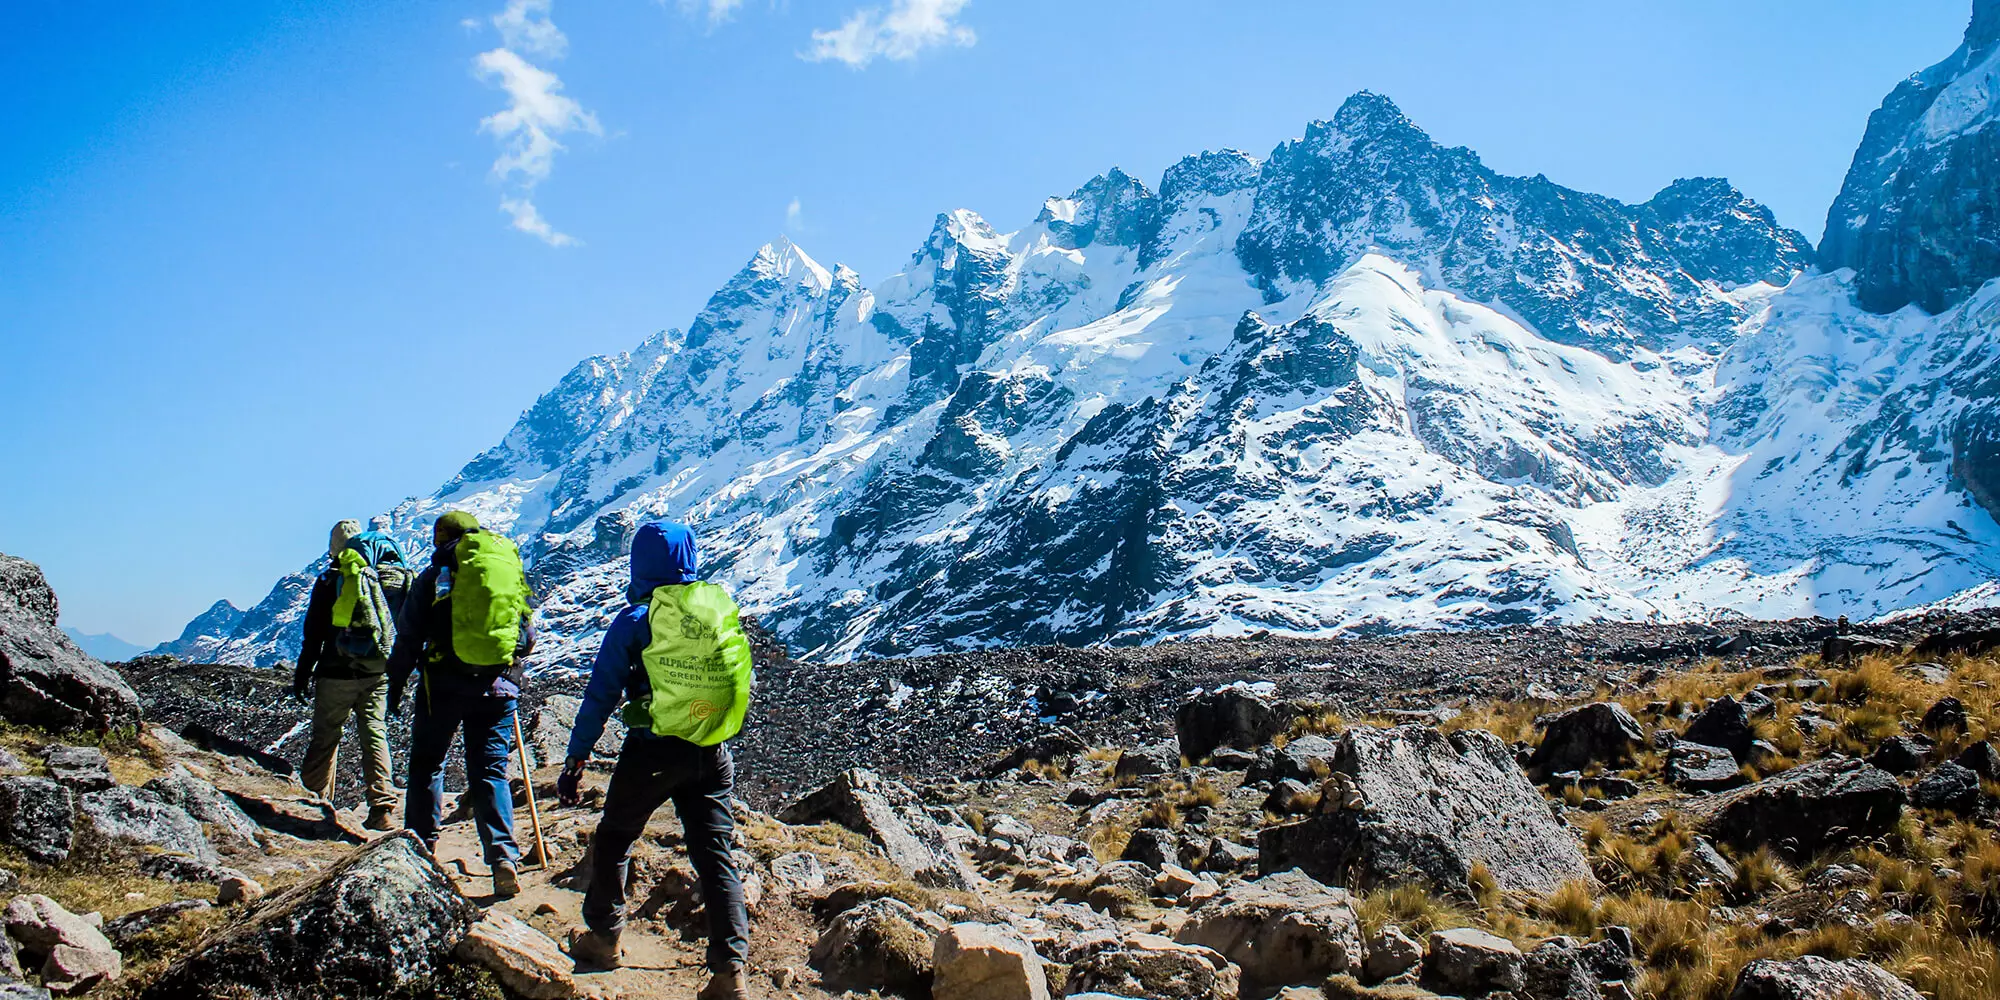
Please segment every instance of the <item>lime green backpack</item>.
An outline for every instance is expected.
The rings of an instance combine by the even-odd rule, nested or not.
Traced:
[[[641,656],[652,689],[649,703],[631,706],[626,718],[629,725],[648,726],[655,735],[679,737],[701,746],[714,746],[739,734],[749,705],[754,673],[750,646],[739,621],[739,608],[724,588],[711,582],[663,585],[653,592],[648,612],[651,640]]]
[[[459,661],[470,666],[507,666],[513,664],[523,618],[530,612],[529,591],[517,546],[502,534],[476,530],[463,535],[456,544],[456,564],[449,590],[452,650]]]

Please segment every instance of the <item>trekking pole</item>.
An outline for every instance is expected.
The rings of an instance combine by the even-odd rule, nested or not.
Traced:
[[[545,845],[533,784],[534,776],[529,760],[518,711],[514,715],[513,720],[518,752],[522,763],[525,790],[534,835],[539,868],[546,870],[549,865],[549,855]]]

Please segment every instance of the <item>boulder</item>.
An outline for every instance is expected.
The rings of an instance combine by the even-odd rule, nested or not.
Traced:
[[[1139,862],[1157,871],[1179,859],[1180,838],[1170,830],[1155,828],[1144,828],[1134,832],[1121,854],[1121,860]]]
[[[1908,736],[1895,736],[1883,741],[1867,759],[1868,763],[1891,774],[1906,776],[1913,774],[1921,769],[1928,754],[1930,747]]]
[[[1942,685],[1948,683],[1951,677],[1951,671],[1946,665],[1934,662],[1919,662],[1899,665],[1895,669],[1899,673],[1914,677],[1924,683],[1932,685]]]
[[[976,923],[957,923],[938,936],[932,958],[935,973],[933,996],[954,1000],[1047,1000],[1050,996],[1041,958],[1032,944],[1008,926]]]
[[[1084,752],[1088,747],[1083,739],[1067,727],[1060,727],[1025,742],[1008,753],[982,767],[979,773],[985,778],[994,778],[1012,772],[1032,760],[1047,763],[1063,757],[1073,757]]]
[[[225,906],[253,902],[263,897],[267,891],[261,883],[254,879],[242,874],[227,875],[217,883],[217,903]]]
[[[67,859],[72,847],[75,822],[74,795],[69,789],[48,778],[14,776],[0,779],[0,841],[16,847],[31,860],[43,864],[59,864]]]
[[[232,867],[204,862],[183,854],[161,854],[146,854],[139,859],[138,867],[141,873],[152,877],[175,882],[199,882],[219,885],[229,878],[248,878],[246,874]]]
[[[187,914],[212,910],[214,905],[203,899],[180,899],[157,906],[132,912],[106,922],[101,930],[114,945],[121,949],[128,947],[136,938],[183,919]]]
[[[1318,787],[1292,778],[1286,778],[1277,782],[1262,804],[1263,810],[1278,815],[1291,815],[1310,812],[1318,808],[1321,796]]]
[[[1746,760],[1750,745],[1756,738],[1747,708],[1733,697],[1726,695],[1711,702],[1701,714],[1690,724],[1682,735],[1682,739],[1688,742],[1727,749],[1738,761]]]
[[[829,821],[863,834],[883,849],[890,861],[921,884],[933,887],[971,890],[979,883],[967,864],[950,850],[937,823],[924,811],[914,792],[902,784],[862,769],[850,769],[835,777],[829,784],[786,807],[777,817],[783,822],[796,825]]]
[[[1241,969],[1241,985],[1246,991],[1259,992],[1282,986],[1315,983],[1333,974],[1359,972],[1362,966],[1363,946],[1353,899],[1345,890],[1326,887],[1296,869],[1231,886],[1193,908],[1175,937],[1178,942],[1212,948]]]
[[[3,912],[7,935],[19,946],[18,958],[23,967],[38,969],[44,986],[59,994],[84,992],[103,982],[117,979],[123,973],[121,956],[96,923],[68,911],[45,895],[14,896]]]
[[[224,795],[254,823],[268,830],[307,840],[338,841],[359,844],[369,841],[368,833],[350,823],[330,804],[310,795],[259,795],[224,790]]]
[[[1114,766],[1114,777],[1127,779],[1153,777],[1171,773],[1177,770],[1180,764],[1180,752],[1174,744],[1168,742],[1122,751]]]
[[[581,699],[567,695],[548,695],[525,720],[524,734],[536,760],[542,763],[561,763],[566,756],[569,738],[582,704]],[[592,761],[609,762],[616,760],[627,734],[627,728],[617,713],[613,714],[591,752]]]
[[[1808,763],[1753,784],[1690,804],[1688,810],[1698,818],[1704,831],[1718,840],[1745,850],[1768,844],[1794,859],[1809,857],[1821,851],[1887,833],[1900,819],[1905,800],[1904,790],[1892,775],[1857,759],[1829,757]]]
[[[480,914],[412,833],[402,831],[361,847],[328,869],[260,902],[165,970],[141,996],[146,1000],[195,1000],[209,996],[213,983],[231,982],[241,1000],[278,1000],[315,990],[336,995],[374,995],[399,989],[434,975]]]
[[[1473,730],[1448,734],[1424,726],[1402,726],[1392,729],[1357,728],[1342,734],[1333,771],[1348,776],[1358,808],[1341,808],[1289,824],[1267,827],[1260,834],[1259,868],[1266,875],[1296,867],[1315,879],[1364,891],[1381,885],[1412,882],[1443,893],[1464,894],[1473,864],[1484,865],[1504,890],[1549,894],[1569,880],[1597,884],[1573,834],[1552,816],[1544,798],[1527,779],[1508,746],[1490,733]]]
[[[1726,790],[1745,784],[1749,779],[1742,774],[1735,754],[1728,749],[1689,741],[1676,741],[1669,750],[1663,777],[1670,783],[1684,790],[1701,792]]]
[[[897,899],[884,897],[860,903],[837,916],[813,945],[808,959],[812,967],[820,972],[823,985],[831,991],[888,991],[916,1000],[931,998],[935,969],[933,962],[937,939],[949,926],[934,914],[922,913]]]
[[[1295,716],[1290,706],[1281,704],[1243,684],[1234,684],[1194,695],[1181,703],[1176,712],[1176,729],[1180,755],[1192,762],[1200,762],[1218,748],[1226,746],[1246,750],[1254,750],[1268,743],[1289,728]]]
[[[1996,750],[1991,742],[1982,740],[1969,746],[1956,758],[1954,762],[1970,770],[1984,780],[2000,780],[2000,750]]]
[[[774,857],[768,865],[772,891],[782,897],[793,898],[806,898],[818,893],[826,887],[828,872],[826,866],[819,856],[810,852],[792,852]]]
[[[1978,656],[2000,647],[2000,628],[1991,628],[1941,632],[1925,638],[1916,645],[1912,652],[1919,656],[1942,657],[1954,653],[1961,653],[1967,656]]]
[[[1366,938],[1362,966],[1362,977],[1369,982],[1378,982],[1400,976],[1417,968],[1424,958],[1424,947],[1394,925],[1385,925]]]
[[[1861,635],[1841,634],[1827,637],[1822,643],[1821,658],[1823,662],[1832,664],[1849,662],[1868,655],[1890,655],[1901,651],[1900,645],[1889,641]]]
[[[577,995],[576,985],[570,974],[574,964],[548,936],[517,918],[497,911],[490,911],[473,925],[453,950],[454,957],[461,961],[480,966],[490,971],[510,996],[531,1000],[567,1000]]]
[[[82,795],[77,800],[77,831],[79,849],[86,845],[99,851],[148,850],[184,855],[206,864],[215,864],[219,859],[200,823],[179,807],[170,804],[153,792],[127,786],[118,786]]]
[[[1421,978],[1426,987],[1455,995],[1478,996],[1497,991],[1518,991],[1524,984],[1525,957],[1511,941],[1474,928],[1459,928],[1432,933]]]
[[[1254,766],[1257,760],[1257,755],[1250,752],[1229,747],[1222,747],[1212,752],[1207,759],[1207,765],[1223,771],[1244,771]]]
[[[49,777],[80,794],[109,788],[117,783],[109,770],[109,760],[99,748],[54,744],[44,748],[44,761]]]
[[[1306,783],[1316,783],[1330,773],[1331,763],[1340,750],[1334,740],[1315,734],[1308,734],[1286,742],[1283,747],[1269,748],[1259,751],[1256,762],[1245,776],[1246,783],[1275,782],[1290,779]]]
[[[1520,993],[1530,1000],[1601,1000],[1603,982],[1629,981],[1635,974],[1629,942],[1621,938],[1611,938],[1588,944],[1571,937],[1555,937],[1542,942],[1527,953],[1523,965],[1523,987]]]
[[[1910,803],[1921,808],[1948,810],[1969,814],[1977,809],[1981,798],[1980,777],[1973,771],[1956,763],[1948,762],[1938,767],[1919,781],[1909,790]]]
[[[1785,961],[1765,959],[1750,962],[1740,971],[1728,1000],[1921,1000],[1921,994],[1881,967],[1859,959],[1836,961],[1816,956],[1807,956]]]
[[[1123,860],[1105,864],[1098,869],[1085,891],[1084,900],[1092,906],[1118,916],[1129,916],[1134,910],[1150,901],[1155,874],[1154,868],[1141,862]]]
[[[1213,949],[1178,943],[1153,934],[1134,934],[1115,946],[1085,956],[1071,965],[1064,992],[1072,1000],[1083,994],[1106,994],[1115,997],[1155,1000],[1239,1000],[1239,970]]]
[[[83,652],[57,627],[58,603],[38,565],[0,553],[0,718],[49,729],[105,731],[135,728],[140,724],[140,702],[135,692],[119,674]]]
[[[210,783],[194,775],[177,763],[168,773],[148,781],[143,788],[166,802],[183,810],[204,825],[211,843],[226,853],[253,853],[261,850],[260,837],[263,831],[243,810]]]
[[[1529,769],[1538,774],[1580,770],[1593,765],[1609,768],[1621,767],[1630,763],[1636,750],[1644,744],[1645,734],[1639,724],[1623,706],[1614,702],[1599,702],[1578,707],[1556,715],[1545,724],[1543,738],[1528,763]]]
[[[1223,873],[1243,871],[1256,866],[1261,858],[1259,850],[1220,837],[1210,838],[1200,866],[1205,870]]]
[[[1963,732],[1969,727],[1969,715],[1965,706],[1958,698],[1946,696],[1935,702],[1922,717],[1920,725],[1923,730],[1934,733]]]

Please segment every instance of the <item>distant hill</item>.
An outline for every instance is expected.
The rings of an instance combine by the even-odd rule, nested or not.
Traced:
[[[83,650],[91,656],[104,662],[120,662],[128,660],[144,652],[145,648],[109,633],[87,634],[66,626],[62,631]]]

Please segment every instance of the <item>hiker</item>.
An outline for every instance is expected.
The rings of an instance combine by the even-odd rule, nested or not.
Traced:
[[[617,965],[625,905],[629,849],[660,805],[672,800],[679,815],[709,921],[706,963],[712,975],[697,1000],[745,999],[748,926],[740,879],[732,856],[734,763],[726,742],[741,730],[752,683],[751,652],[734,602],[721,586],[696,581],[697,553],[693,531],[678,522],[653,522],[641,526],[632,545],[628,606],[616,616],[601,645],[573,727],[557,795],[562,805],[580,804],[582,771],[621,693],[628,699],[622,715],[630,729],[611,776],[601,820],[592,839],[593,865],[581,913],[586,926],[570,935],[571,956],[582,965],[608,968]]]
[[[305,788],[329,802],[333,802],[337,752],[349,716],[353,715],[362,750],[361,763],[368,813],[364,827],[382,832],[391,829],[396,800],[386,723],[387,696],[386,667],[395,638],[395,619],[415,574],[389,535],[378,530],[363,531],[356,520],[341,520],[330,531],[328,568],[315,579],[303,625],[303,641],[293,677],[292,694],[298,700],[312,699],[311,729],[300,779]]]
[[[524,681],[521,664],[534,644],[528,588],[516,546],[503,535],[482,530],[473,514],[452,510],[434,523],[432,562],[411,587],[388,666],[390,711],[399,713],[402,694],[411,670],[419,672],[420,688],[415,694],[404,822],[435,853],[441,814],[445,760],[455,735],[463,725],[466,788],[496,896],[509,897],[519,892],[510,769],[514,746],[516,708]]]

